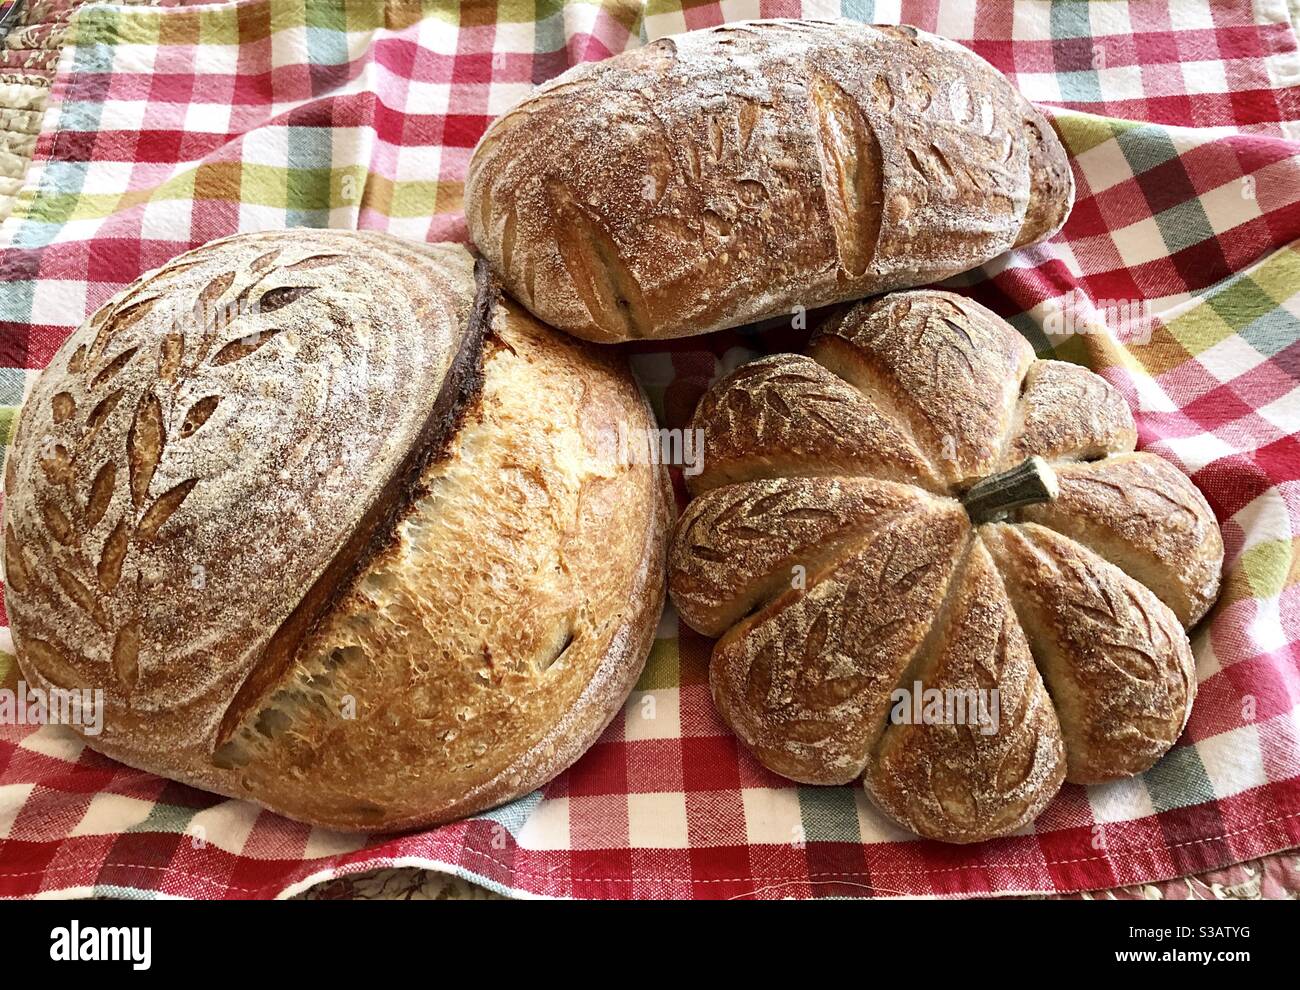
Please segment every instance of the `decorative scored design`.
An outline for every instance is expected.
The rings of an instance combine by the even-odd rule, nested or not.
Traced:
[[[212,700],[218,685],[239,686],[301,595],[340,551],[423,429],[469,308],[469,254],[413,247],[381,235],[315,232],[310,238],[281,232],[238,236],[209,244],[138,280],[99,310],[66,344],[34,391],[20,422],[7,485],[6,552],[15,640],[32,673],[57,685],[103,687],[115,712],[154,711],[159,744],[210,752],[223,714]],[[132,718],[110,719],[104,741],[112,747],[115,727],[129,734]]]
[[[83,501],[77,496],[75,462],[90,453],[89,444],[124,394],[112,385],[131,361],[154,361],[169,409],[183,399],[187,380],[205,364],[218,368],[247,357],[274,338],[282,328],[273,326],[226,342],[214,353],[225,312],[244,313],[260,287],[255,283],[223,306],[223,298],[236,277],[233,271],[214,276],[198,293],[193,316],[203,322],[196,351],[186,362],[186,334],[174,331],[162,336],[152,354],[147,344],[133,344],[108,358],[109,345],[158,306],[162,293],[127,292],[115,305],[104,308],[90,324],[97,332],[88,352],[80,345],[69,359],[69,372],[90,378],[86,399],[95,403],[78,436],[71,437],[72,449],[56,442],[53,457],[44,462],[47,480],[67,491],[61,503],[69,507],[72,519],[49,494],[41,509],[48,533],[68,547],[87,537],[101,522],[114,498],[118,477],[124,475],[129,495],[89,574],[57,566],[55,574],[66,595],[112,637],[111,667],[126,691],[134,688],[139,674],[140,624],[136,615],[109,616],[124,564],[133,547],[159,539],[160,532],[201,479],[190,477],[151,497],[151,482],[168,449],[168,427],[157,389],[147,389],[138,400],[127,434],[124,471],[110,458],[96,472]],[[222,398],[215,393],[196,400],[182,415],[176,439],[189,439],[209,420]],[[280,310],[314,290],[309,286],[284,286],[267,290],[253,301],[254,311],[263,315]],[[70,392],[61,391],[50,400],[52,421],[59,426],[75,417],[77,403]],[[250,266],[252,271],[265,271],[281,252],[269,251]],[[319,253],[293,265],[295,269],[339,256]],[[188,266],[183,262],[160,270],[159,279]],[[45,652],[59,650],[51,643],[39,641]]]
[[[499,271],[507,286],[547,322],[593,340],[678,336],[782,312],[793,305],[815,306],[942,278],[1059,227],[1072,186],[1060,152],[1047,154],[1040,116],[1001,78],[963,49],[908,28],[870,27],[822,20],[777,20],[730,24],[661,41],[603,63],[575,67],[491,125],[470,162],[465,199],[473,240]]]
[[[1193,624],[1213,601],[1224,547],[1209,508],[1188,479],[1151,455],[1131,453],[1135,436],[1125,405],[1099,377],[1028,359],[1023,339],[982,307],[949,294],[922,291],[856,307],[813,339],[814,359],[779,354],[742,367],[718,384],[700,405],[694,425],[721,448],[722,464],[707,461],[675,540],[669,584],[682,617],[707,635],[722,634],[711,662],[714,694],[728,722],[768,767],[798,780],[833,784],[867,774],[867,787],[893,816],[927,836],[967,841],[1012,831],[1037,814],[1063,781],[1095,782],[1146,770],[1170,747],[1186,722],[1196,685],[1191,654],[1181,618]],[[943,689],[1000,688],[1010,705],[991,742],[971,725],[927,728],[886,724],[891,694],[916,682]],[[1046,505],[1021,507],[1025,468],[1006,473],[1007,509],[969,518],[960,501],[980,478],[1029,453],[1044,455],[1063,472],[1035,489]],[[842,453],[815,439],[826,427],[828,399],[835,423],[881,419],[913,450],[911,479],[898,477],[908,462],[881,457],[875,435],[841,431]],[[1170,561],[1156,580],[1149,558]],[[802,449],[789,438],[812,435]]]

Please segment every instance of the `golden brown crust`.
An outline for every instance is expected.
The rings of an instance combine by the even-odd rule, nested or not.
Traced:
[[[1074,184],[1068,158],[1061,143],[1044,117],[1022,96],[1021,105],[1024,130],[1029,150],[1030,197],[1023,223],[1013,246],[1020,247],[1048,238],[1063,226],[1073,204]]]
[[[1170,748],[1187,722],[1196,688],[1195,666],[1186,635],[1176,616],[1147,589],[1079,544],[1036,524],[992,524],[981,529],[981,535],[997,563],[1052,698],[1066,744],[1068,759],[1067,779],[1076,783],[1097,783],[1145,771]]]
[[[985,307],[955,294],[930,290],[897,293],[853,307],[841,318],[817,333],[811,344],[811,356],[871,397],[878,409],[891,410],[949,486],[962,486],[997,470],[1019,385],[1035,357],[1028,343]]]
[[[359,828],[404,828],[453,819],[525,794],[561,772],[590,746],[620,709],[645,663],[662,610],[664,557],[671,524],[666,476],[660,469],[618,463],[610,442],[621,422],[632,432],[653,427],[653,415],[619,359],[566,340],[506,303],[495,327],[498,343],[487,360],[483,399],[457,436],[449,458],[431,466],[422,479],[423,495],[399,527],[397,543],[375,562],[307,645],[292,673],[222,755],[272,808],[312,806],[311,819],[338,827]],[[337,719],[337,699],[356,697],[356,719]]]
[[[1050,503],[1024,507],[1021,518],[1042,524],[1081,543],[1153,591],[1172,610],[1184,626],[1191,627],[1203,617],[1218,596],[1224,550],[1220,529],[1203,495],[1187,477],[1162,458],[1145,452],[1112,456],[1096,462],[1057,466],[1056,474],[1061,494]]]
[[[859,304],[813,338],[812,355],[834,378],[791,356],[766,357],[718,382],[702,402],[695,421],[705,432],[704,491],[687,507],[669,554],[669,588],[684,620],[718,640],[710,673],[714,696],[725,720],[769,768],[803,782],[844,782],[860,774],[878,805],[901,823],[927,837],[966,843],[1008,833],[1029,822],[1068,779],[1089,783],[1145,770],[1171,746],[1184,726],[1196,685],[1190,650],[1181,620],[1194,621],[1214,596],[1224,548],[1208,506],[1181,472],[1152,455],[1130,453],[1136,432],[1118,393],[1083,368],[1035,359],[1022,338],[987,310],[947,293],[923,289]],[[963,721],[897,721],[889,699],[896,689],[914,695],[985,692],[976,702],[999,707],[994,732]],[[899,449],[916,451],[914,476],[900,480]],[[884,575],[926,575],[904,594]],[[1012,489],[1018,499],[1031,489],[1046,505],[1005,500]],[[837,418],[817,417],[828,403],[821,396],[836,396]],[[868,412],[882,421],[865,431],[857,419]],[[802,563],[807,584],[789,582]],[[883,460],[874,438],[889,437]],[[842,424],[838,447],[828,435]]]
[[[721,485],[774,476],[834,474],[857,475],[916,483],[938,490],[942,484],[911,437],[865,395],[808,357],[778,353],[749,362],[716,384],[702,399],[692,419],[691,429],[704,431],[709,443],[701,474],[686,479],[691,491],[696,495]]]
[[[925,837],[960,843],[1009,832],[1033,820],[1059,788],[1065,776],[1065,753],[1057,718],[993,562],[980,541],[974,541],[954,581],[946,607],[937,622],[938,635],[906,676],[932,689],[955,691],[953,705],[963,704],[976,713],[976,722],[938,726],[901,722],[888,725],[878,745],[863,781],[878,804],[897,820]],[[991,701],[993,689],[997,690],[996,711]]]
[[[885,722],[891,688],[898,684],[914,653],[921,648],[969,529],[963,513],[952,503],[934,503],[872,532],[863,548],[817,574],[809,574],[806,587],[788,591],[724,634],[714,650],[710,671],[713,697],[727,723],[770,769],[803,783],[848,783],[861,775]]]
[[[470,161],[465,200],[469,234],[512,292],[543,320],[579,336],[602,341],[689,336],[781,313],[939,280],[1054,232],[1067,215],[1074,194],[1066,155],[1052,130],[995,69],[959,45],[909,27],[871,27],[853,21],[774,20],[733,23],[663,39],[603,61],[576,66],[538,90],[489,127]]]
[[[247,677],[267,660],[259,651],[277,627],[260,611],[218,612],[225,643],[241,625],[258,638],[239,671],[197,695],[206,717],[189,726],[191,742],[164,734],[180,719],[163,695],[136,696],[109,686],[105,733],[87,742],[121,761],[331,827],[387,830],[446,820],[522,795],[551,778],[585,750],[619,709],[645,661],[660,614],[670,501],[663,469],[620,461],[615,441],[619,430],[649,429],[654,417],[621,360],[560,337],[505,304],[497,310],[482,363],[483,389],[442,458],[426,460],[390,537],[316,621],[288,664],[261,683]],[[470,258],[462,248],[408,246],[386,239],[330,234],[346,247],[359,275],[324,272],[338,292],[321,290],[320,330],[355,359],[335,366],[334,384],[345,397],[359,391],[369,402],[328,421],[305,403],[295,424],[310,435],[336,432],[357,445],[356,486],[366,487],[383,464],[360,440],[389,428],[393,403],[417,403],[405,381],[365,377],[363,339],[374,362],[426,329],[433,340],[440,329],[421,315],[447,305],[446,334],[463,333],[474,294]],[[85,647],[74,626],[52,655],[38,633],[77,606],[30,581],[10,598],[19,663],[30,683],[102,684],[112,655],[73,667],[61,658]],[[288,616],[310,583],[303,560],[320,551],[313,542],[333,520],[325,505],[294,513],[300,528],[292,535],[267,534],[237,565],[264,577],[265,614]],[[148,616],[172,617],[157,654],[141,651],[141,684],[155,665],[174,671],[212,638],[196,618],[176,615],[172,588],[140,584],[133,590]],[[195,541],[206,521],[192,495],[183,507],[197,510],[169,537],[177,554],[207,569],[209,595],[234,549]],[[20,457],[7,527],[28,534],[38,522],[23,507],[50,498],[50,482],[24,471]],[[49,573],[42,556],[61,551],[46,531],[5,543],[10,569],[21,554],[23,574]],[[267,368],[289,390],[312,374],[311,340],[281,336],[305,355],[301,362]],[[351,510],[328,480],[318,496],[354,524],[365,505]],[[401,269],[389,269],[369,256],[368,244],[400,254]],[[126,364],[145,390],[155,386],[156,367]],[[317,241],[318,231],[280,236],[293,252]],[[403,372],[415,381],[439,371],[431,360]],[[274,475],[260,500],[290,499]],[[229,708],[240,684],[247,685],[247,711]],[[271,386],[250,371],[250,392]],[[364,302],[346,295],[372,287]],[[391,428],[397,441],[418,433]],[[403,309],[409,291],[419,308]],[[50,613],[32,618],[47,600]]]

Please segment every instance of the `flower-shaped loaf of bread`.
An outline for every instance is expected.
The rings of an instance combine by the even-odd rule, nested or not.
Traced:
[[[880,808],[920,835],[951,841],[975,841],[1011,832],[1034,818],[1064,781],[1098,783],[1146,770],[1169,749],[1186,724],[1197,684],[1186,630],[1206,612],[1217,595],[1223,552],[1221,533],[1205,500],[1188,478],[1157,455],[1133,452],[1137,433],[1124,399],[1099,376],[1075,364],[1037,359],[1026,341],[992,312],[958,295],[928,290],[894,294],[850,309],[813,338],[810,357],[782,353],[754,360],[719,381],[701,401],[692,426],[704,430],[704,470],[689,482],[694,498],[677,526],[670,558],[670,592],[685,622],[717,640],[711,663],[712,694],[725,721],[768,768],[800,782],[831,784],[862,780]],[[988,717],[962,720],[957,699]],[[926,705],[901,700],[920,687]]]

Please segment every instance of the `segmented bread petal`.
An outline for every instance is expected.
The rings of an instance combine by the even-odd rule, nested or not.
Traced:
[[[914,440],[949,484],[960,485],[995,472],[1010,427],[1020,384],[1034,358],[1032,347],[994,314],[971,300],[946,292],[923,290],[893,294],[855,307],[817,334],[810,347],[813,358],[864,392],[880,408],[905,424]]]
[[[701,401],[693,417],[692,428],[705,431],[707,443],[702,472],[686,481],[694,494],[722,485],[760,478],[849,474],[909,482],[934,491],[941,486],[938,478],[908,434],[860,392],[809,358],[788,353],[763,357],[741,366],[714,386]]]
[[[1178,618],[1151,591],[1080,544],[1038,524],[995,524],[981,527],[980,533],[997,563],[1054,704],[1065,741],[1068,761],[1067,780],[1078,783],[1098,783],[1149,769],[1173,744],[1184,728],[1196,690],[1195,666],[1187,639]]]
[[[928,632],[969,528],[959,508],[941,503],[881,529],[860,551],[810,579],[806,589],[790,591],[735,627],[717,643],[709,670],[713,695],[725,720],[766,766],[792,779],[812,783],[846,783],[861,775],[874,742],[883,729],[891,692]]]
[[[1137,436],[1131,412],[1120,393],[1099,376],[1079,365],[1060,361],[1038,360],[1031,365],[1025,378],[1013,425],[1000,466],[1004,469],[1012,467],[1034,454],[1050,461],[1064,459],[1090,459],[1134,450]]]
[[[674,534],[668,589],[682,617],[694,628],[708,635],[719,635],[760,604],[793,587],[800,578],[818,574],[865,539],[867,534],[904,514],[922,510],[932,501],[913,487],[859,478],[803,478],[753,481],[712,490],[691,502]]]
[[[1065,777],[1064,748],[1057,719],[992,559],[980,541],[973,541],[954,578],[944,608],[936,618],[935,634],[901,681],[899,703],[907,707],[891,709],[890,724],[879,741],[863,781],[879,806],[903,825],[924,836],[949,841],[978,841],[1011,832],[1034,818],[1057,791]],[[947,692],[954,709],[942,725],[924,721],[925,691]]]
[[[1218,595],[1224,550],[1221,532],[1206,499],[1186,475],[1161,457],[1147,453],[1132,453],[1109,457],[1096,462],[1057,466],[1055,473],[1061,494],[1049,503],[1024,507],[1021,517],[1049,527],[1081,543],[1147,587],[1172,610],[1184,626],[1191,627],[1205,614]]]

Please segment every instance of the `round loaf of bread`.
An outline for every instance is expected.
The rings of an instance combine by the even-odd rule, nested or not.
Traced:
[[[654,416],[621,360],[554,333],[500,298],[485,268],[458,245],[415,245],[374,233],[298,230],[233,236],[182,255],[115,296],[66,342],[31,390],[6,468],[5,549],[7,603],[21,672],[31,687],[103,689],[104,728],[87,743],[123,762],[319,825],[384,831],[448,820],[512,799],[548,781],[585,751],[619,709],[644,665],[661,611],[669,497],[664,471],[617,458],[618,431],[650,430]]]
[[[768,768],[801,782],[830,784],[862,779],[879,806],[900,823],[926,837],[966,843],[1006,834],[1030,822],[1066,781],[1095,784],[1147,770],[1172,746],[1187,722],[1197,685],[1187,631],[1216,600],[1224,551],[1220,530],[1204,497],[1184,474],[1154,454],[1134,452],[1137,431],[1118,391],[1083,366],[1037,359],[1026,340],[984,307],[950,293],[916,290],[854,306],[813,338],[810,356],[774,354],[742,366],[705,394],[692,426],[704,432],[704,471],[688,481],[695,495],[678,525],[670,553],[669,589],[683,619],[702,633],[719,637],[711,661],[712,693],[725,720]]]
[[[470,236],[512,293],[546,323],[598,342],[700,334],[782,313],[928,283],[977,266],[1012,248],[1048,238],[1063,224],[1073,202],[1073,179],[1064,149],[1049,124],[994,68],[966,48],[911,27],[872,26],[850,21],[772,19],[732,23],[669,37],[599,62],[579,64],[542,86],[488,128],[474,152],[466,179],[465,208]]]

